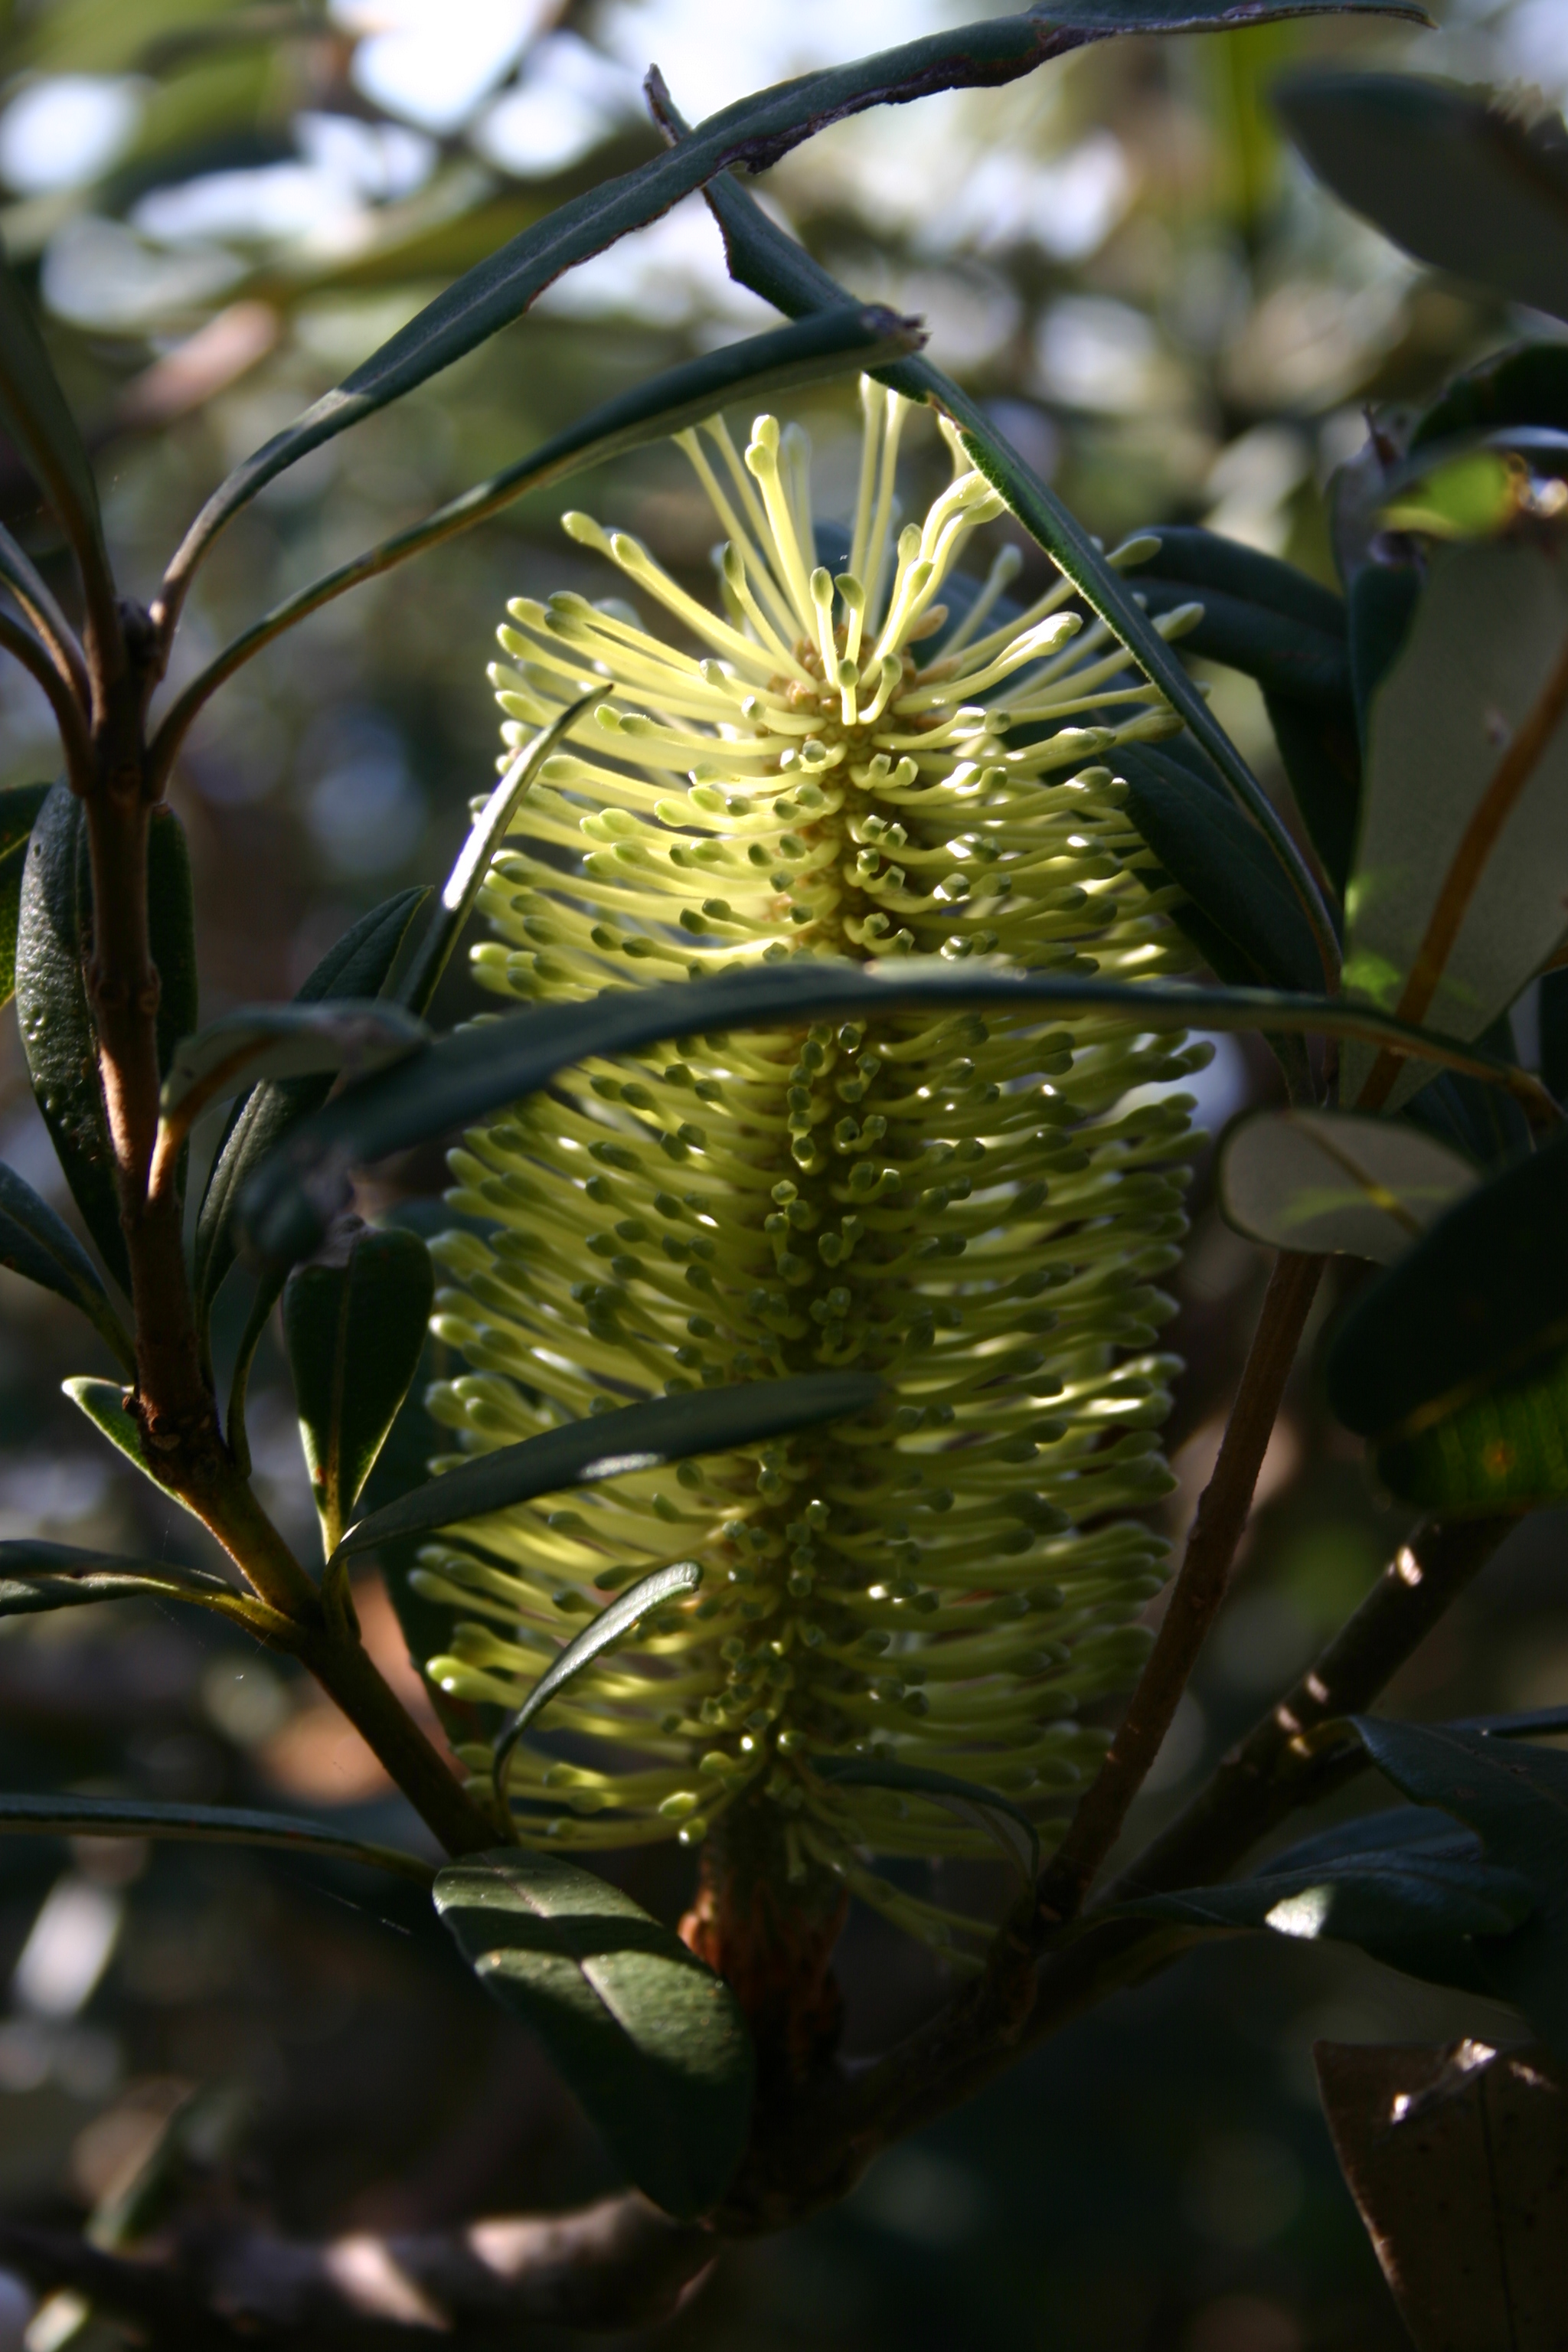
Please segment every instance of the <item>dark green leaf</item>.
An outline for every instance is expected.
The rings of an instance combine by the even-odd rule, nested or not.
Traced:
[[[1508,1743],[1452,1725],[1421,1726],[1371,1717],[1354,1717],[1355,1727],[1371,1759],[1402,1792],[1421,1805],[1436,1805],[1480,1834],[1489,1861],[1521,1875],[1536,1893],[1537,1914],[1509,1938],[1477,1947],[1479,1966],[1495,1990],[1523,2011],[1536,2030],[1560,2054],[1568,2042],[1568,1756],[1547,1748]]]
[[[119,1836],[262,1846],[357,1863],[394,1872],[427,1887],[432,1882],[431,1865],[414,1855],[348,1837],[326,1826],[292,1815],[245,1809],[115,1798],[0,1794],[0,1832],[47,1834],[62,1838]]]
[[[127,1400],[131,1392],[115,1381],[85,1376],[73,1376],[61,1383],[64,1391],[121,1454],[154,1484],[160,1484],[143,1452],[139,1423],[128,1408]]]
[[[427,1040],[423,1025],[399,1005],[365,999],[334,999],[325,1003],[242,1006],[180,1042],[162,1089],[161,1108],[164,1118],[188,1124],[207,1103],[260,1081],[368,1072],[403,1056]]]
[[[1282,694],[1264,693],[1265,709],[1295,802],[1329,880],[1342,900],[1352,865],[1362,785],[1362,758],[1353,702],[1308,704]]]
[[[348,1218],[317,1261],[295,1270],[283,1292],[283,1329],[313,1493],[329,1555],[334,1549],[417,1369],[434,1293],[434,1276],[428,1251],[416,1234],[396,1227],[374,1229]]]
[[[549,756],[595,698],[596,689],[572,704],[510,766],[476,820],[409,963],[394,991],[398,1003],[420,1015],[426,1012],[455,945],[476,904],[496,851],[500,847],[520,803]]]
[[[1539,1508],[1568,1498],[1568,1351],[1557,1350],[1523,1374],[1499,1380],[1483,1393],[1437,1416],[1418,1415],[1414,1427],[1380,1444],[1374,1457],[1379,1480],[1401,1499],[1454,1517]]]
[[[100,579],[108,579],[96,486],[88,455],[43,343],[34,311],[5,259],[0,257],[0,424],[37,481],[83,566],[96,565]]]
[[[717,2204],[743,2152],[751,2114],[753,2061],[746,2023],[728,1986],[629,1897],[561,1857],[510,1848],[449,1864],[437,1876],[435,1903],[470,1965],[503,2005],[534,2029],[631,2179],[657,2204],[679,2219],[693,2219]]]
[[[216,1601],[222,1609],[242,1598],[220,1579],[160,1560],[121,1559],[115,1555],[29,1538],[0,1542],[0,1617],[33,1613],[104,1601],[151,1596],[189,1600],[209,1607]]]
[[[871,1374],[846,1371],[805,1375],[691,1392],[588,1417],[484,1455],[415,1490],[353,1527],[341,1547],[346,1555],[390,1538],[453,1526],[552,1492],[691,1457],[746,1446],[868,1409],[878,1398],[880,1384]]]
[[[428,518],[334,569],[276,607],[224,650],[177,698],[157,730],[155,759],[167,761],[200,708],[220,683],[283,632],[349,590],[484,520],[532,491],[560,483],[584,469],[707,418],[732,398],[760,399],[855,365],[866,366],[919,347],[919,329],[878,308],[860,309],[845,299],[836,309],[793,326],[765,333],[663,373],[596,409],[528,457],[447,504]]]
[[[1436,1420],[1568,1344],[1568,1219],[1563,1213],[1568,1176],[1568,1131],[1560,1130],[1530,1157],[1505,1170],[1451,1207],[1411,1251],[1357,1297],[1341,1325],[1327,1360],[1328,1393],[1338,1418],[1360,1434],[1386,1438]]]
[[[1424,413],[1410,437],[1411,451],[1464,436],[1514,426],[1545,426],[1568,431],[1568,346],[1557,341],[1524,345],[1490,356],[1450,383],[1436,403]]]
[[[347,1197],[351,1168],[467,1123],[547,1083],[562,1069],[591,1055],[606,1056],[693,1034],[907,1013],[992,1010],[1041,1017],[1110,1011],[1148,1028],[1249,1029],[1367,1038],[1435,1062],[1507,1076],[1487,1053],[1436,1037],[1343,999],[1146,982],[1119,982],[1000,971],[975,962],[891,959],[874,968],[803,958],[662,987],[610,990],[581,1003],[542,1005],[460,1032],[342,1095],[295,1129],[247,1185],[241,1209],[243,1227],[261,1257],[280,1264],[310,1253]]]
[[[83,805],[62,782],[50,791],[34,825],[24,871],[16,961],[18,1021],[33,1088],[71,1192],[107,1266],[129,1296],[130,1270],[121,1223],[113,1160],[99,1075],[97,1041],[84,984],[88,901]]]
[[[875,1758],[823,1756],[812,1759],[812,1770],[817,1779],[835,1786],[868,1787],[925,1797],[979,1819],[997,1840],[1012,1863],[1033,1881],[1038,1875],[1040,1854],[1038,1827],[1020,1807],[992,1789],[947,1773]],[[1003,1816],[1023,1832],[1025,1843],[1021,1850],[1001,1831],[995,1816]]]
[[[1312,167],[1338,195],[1416,258],[1552,315],[1568,319],[1568,137],[1559,118],[1531,121],[1510,96],[1440,79],[1388,73],[1349,73],[1327,69],[1292,75],[1275,91],[1275,102]]]
[[[23,881],[29,835],[51,787],[46,783],[13,786],[0,793],[0,1006],[8,1002],[16,991],[16,958]]]
[[[1296,1870],[1279,1870],[1235,1882],[1135,1899],[1117,1908],[1128,1916],[1155,1917],[1217,1929],[1269,1929],[1283,1936],[1310,1940],[1325,1938],[1355,1944],[1379,1957],[1394,1955],[1404,1944],[1510,1934],[1535,1907],[1532,1888],[1518,1873],[1477,1859],[1426,1848],[1363,1852]]]
[[[654,1608],[693,1591],[701,1582],[702,1570],[697,1561],[686,1560],[656,1569],[615,1599],[563,1648],[542,1675],[521,1707],[510,1717],[494,1743],[494,1775],[498,1790],[504,1789],[507,1762],[522,1734],[561,1690],[617,1639],[628,1633]]]
[[[680,145],[563,205],[459,278],[333,390],[237,468],[207,503],[171,568],[170,581],[184,580],[222,524],[271,479],[312,449],[437,373],[521,314],[543,289],[578,263],[666,212],[682,197],[732,164],[763,169],[824,126],[879,104],[905,101],[945,88],[992,86],[1028,74],[1064,48],[1128,32],[1189,31],[1301,13],[1304,0],[1058,0],[1050,8],[940,32],[845,66],[801,77],[736,102],[708,119]],[[1305,0],[1310,13],[1388,15],[1425,23],[1424,11],[1402,0]]]
[[[1321,983],[1321,969],[1310,929],[1263,836],[1237,806],[1211,770],[1202,779],[1192,764],[1154,745],[1125,745],[1114,754],[1116,769],[1129,783],[1129,810],[1138,829],[1163,869],[1235,951],[1230,966],[1237,978],[1310,992]],[[1173,919],[1182,924],[1184,909],[1177,908]]]
[[[1222,1143],[1217,1175],[1223,1214],[1237,1231],[1270,1247],[1309,1253],[1344,1253],[1386,1264],[1403,1255],[1452,1201],[1475,1186],[1477,1172],[1468,1162],[1404,1122],[1310,1108],[1258,1111],[1231,1125]]]
[[[216,1293],[235,1258],[234,1212],[246,1179],[293,1125],[324,1102],[333,1082],[331,1072],[314,1076],[258,1085],[237,1107],[215,1160],[198,1216],[195,1249],[195,1290],[198,1321],[204,1329]],[[311,972],[293,1000],[296,1004],[317,1003],[332,999],[377,996],[384,987],[413,922],[431,894],[426,887],[414,887],[397,894],[360,919]]]
[[[1204,619],[1182,639],[1186,649],[1249,675],[1267,691],[1335,707],[1350,701],[1345,608],[1340,597],[1287,564],[1203,529],[1167,527],[1152,535],[1159,539],[1159,551],[1127,574],[1153,616],[1195,601],[1203,604]]]
[[[1169,699],[1267,837],[1318,942],[1319,979],[1338,970],[1338,945],[1321,896],[1268,799],[1175,656],[1151,624],[1129,588],[1069,511],[999,432],[988,412],[922,357],[877,371],[882,380],[914,400],[933,400],[956,423],[973,461],[994,485],[1015,514]],[[721,173],[703,191],[722,231],[731,276],[792,317],[834,307],[850,298],[836,280],[770,219],[728,173]],[[656,73],[648,83],[660,121],[679,138],[686,130]],[[685,152],[693,134],[687,134],[673,152]]]
[[[70,1230],[48,1205],[13,1171],[0,1163],[0,1265],[66,1299],[89,1318],[128,1373],[135,1372],[133,1344],[113,1307],[94,1266]]]

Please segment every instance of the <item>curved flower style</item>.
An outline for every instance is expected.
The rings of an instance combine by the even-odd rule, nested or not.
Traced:
[[[634,1396],[854,1363],[883,1375],[886,1409],[742,1456],[626,1475],[561,1507],[517,1508],[424,1553],[418,1587],[464,1613],[433,1675],[452,1693],[514,1706],[589,1611],[661,1562],[696,1559],[703,1585],[577,1679],[550,1710],[577,1761],[520,1748],[509,1777],[521,1835],[582,1848],[703,1834],[746,1791],[774,1803],[791,1874],[822,1864],[910,1927],[946,1944],[975,1924],[895,1888],[861,1857],[985,1853],[984,1831],[920,1792],[833,1782],[827,1758],[883,1759],[986,1784],[1038,1815],[1060,1807],[1107,1740],[1077,1709],[1125,1685],[1147,1643],[1136,1621],[1162,1583],[1163,1545],[1134,1517],[1171,1483],[1157,1448],[1173,1360],[1154,1350],[1171,1304],[1151,1285],[1178,1257],[1189,1097],[1143,1094],[1208,1058],[1105,1017],[1043,1035],[1026,1020],[959,1015],[680,1040],[636,1066],[588,1064],[554,1092],[471,1134],[453,1157],[455,1205],[494,1229],[447,1234],[436,1328],[473,1368],[436,1392],[435,1410],[473,1448],[510,1442]],[[742,460],[721,421],[681,438],[724,530],[719,614],[691,597],[635,541],[574,513],[564,524],[707,651],[677,650],[616,601],[514,602],[494,679],[515,746],[595,684],[605,698],[531,789],[483,898],[499,940],[474,950],[479,979],[503,995],[557,998],[795,954],[998,956],[1026,968],[1141,977],[1183,960],[1105,755],[1174,723],[1100,625],[1083,630],[1061,581],[1020,617],[999,617],[1016,555],[1005,550],[980,592],[952,574],[962,544],[1002,503],[952,436],[956,472],[922,522],[895,534],[894,470],[906,403],[868,382],[862,467],[847,562],[836,580],[817,562],[805,434],[762,417]]]

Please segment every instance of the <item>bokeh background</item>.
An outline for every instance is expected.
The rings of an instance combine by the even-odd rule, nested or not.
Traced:
[[[179,532],[225,471],[369,352],[456,274],[566,197],[655,152],[638,82],[656,59],[689,118],[776,79],[962,18],[939,0],[12,0],[0,13],[0,234],[43,306],[52,351],[99,457],[110,535],[132,593],[149,593]],[[1316,188],[1276,131],[1269,84],[1294,61],[1327,57],[1568,90],[1568,10],[1560,0],[1448,0],[1440,32],[1320,24],[1089,49],[1007,90],[949,95],[839,125],[766,175],[763,196],[849,286],[927,319],[934,353],[1107,541],[1152,520],[1205,521],[1331,579],[1321,490],[1363,437],[1364,404],[1426,397],[1458,366],[1521,337],[1563,332],[1420,270]],[[1478,2011],[1341,1951],[1273,1940],[1209,1948],[1103,2009],[936,2129],[886,2158],[843,2208],[785,2238],[733,2252],[657,2340],[675,2352],[1389,2352],[1404,2339],[1332,2158],[1311,2080],[1313,2040],[1430,2040],[1478,2026]],[[473,1986],[416,1897],[354,1872],[224,1851],[0,1840],[0,2198],[7,2210],[73,2225],[104,2204],[190,2093],[189,2189],[310,2233],[564,2204],[609,2184],[594,2139],[530,2042]],[[538,499],[327,610],[252,666],[208,710],[174,782],[198,876],[205,1014],[292,991],[338,933],[374,900],[448,864],[497,749],[485,665],[506,596],[608,585],[557,526],[566,501],[633,530],[700,583],[710,529],[674,453],[651,451]],[[273,484],[227,532],[191,608],[175,680],[283,594],[491,471],[640,375],[769,322],[763,305],[726,281],[718,237],[696,198],[551,290],[524,321]],[[420,1835],[367,1753],[312,1689],[217,1625],[138,1606],[0,1622],[0,1786],[291,1804],[383,1837]],[[1362,1595],[1403,1529],[1321,1407],[1309,1349],[1269,1454],[1236,1591],[1139,1811],[1153,1826]],[[111,1458],[58,1392],[64,1374],[110,1369],[52,1300],[0,1273],[0,1530],[199,1559],[198,1535]],[[1560,1515],[1518,1536],[1396,1687],[1398,1707],[1453,1713],[1568,1697]],[[1262,1286],[1263,1257],[1218,1223],[1202,1181],[1182,1293],[1173,1538],[1196,1502]],[[859,1916],[842,1952],[854,2048],[883,2044],[941,1993],[935,1963]],[[286,1379],[275,1349],[263,1356],[250,1420],[268,1500],[291,1536],[316,1541]],[[0,1035],[0,1157],[62,1200],[8,1014]],[[55,772],[42,696],[0,671],[0,782]],[[120,2339],[0,2275],[0,2348]],[[1267,1054],[1226,1039],[1201,1083],[1210,1131],[1272,1087]],[[801,402],[826,486],[847,485],[851,405],[837,390]],[[1268,781],[1283,790],[1256,690],[1216,672],[1214,702]],[[47,565],[56,553],[25,478],[0,449],[0,512]],[[640,1856],[626,1883],[673,1917],[689,1864]],[[359,1595],[369,1634],[416,1695],[385,1600],[370,1581]],[[378,1202],[439,1189],[435,1155],[383,1172]],[[438,1011],[458,1020],[479,1002],[458,970]]]

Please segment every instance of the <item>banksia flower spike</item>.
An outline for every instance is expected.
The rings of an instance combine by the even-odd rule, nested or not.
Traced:
[[[435,1392],[437,1413],[475,1450],[645,1395],[853,1364],[881,1375],[884,1408],[759,1452],[625,1475],[561,1507],[520,1507],[425,1552],[417,1583],[461,1615],[434,1676],[452,1693],[513,1707],[592,1610],[662,1562],[696,1559],[701,1587],[586,1671],[551,1707],[574,1760],[520,1747],[507,1782],[522,1837],[579,1850],[705,1834],[743,1802],[766,1805],[786,1877],[824,1872],[960,1957],[984,1927],[890,1884],[867,1858],[984,1853],[985,1832],[922,1792],[835,1781],[829,1759],[880,1759],[984,1783],[1049,1825],[1106,1744],[1078,1711],[1128,1685],[1146,1647],[1137,1619],[1162,1583],[1163,1546],[1137,1516],[1170,1485],[1157,1445],[1173,1360],[1156,1349],[1171,1305],[1152,1285],[1177,1259],[1190,1098],[1145,1094],[1208,1057],[1100,1014],[1044,1034],[1026,1019],[920,1014],[777,1034],[686,1037],[632,1064],[591,1064],[455,1151],[453,1205],[493,1228],[447,1234],[436,1328],[471,1368]],[[1137,978],[1181,967],[1181,943],[1136,868],[1152,863],[1124,813],[1115,748],[1174,723],[1101,625],[1081,626],[1063,580],[1018,617],[1002,617],[1016,554],[1005,549],[979,590],[954,574],[960,550],[1002,502],[951,435],[955,473],[921,523],[896,530],[894,468],[907,404],[867,382],[862,467],[847,562],[835,576],[818,560],[805,433],[762,417],[742,454],[719,421],[680,437],[724,533],[715,611],[680,588],[637,542],[573,513],[564,525],[698,650],[680,650],[617,600],[516,601],[492,677],[516,746],[594,687],[604,696],[531,788],[482,899],[498,938],[474,950],[479,979],[501,996],[554,1000],[791,956],[996,958],[1021,969]]]

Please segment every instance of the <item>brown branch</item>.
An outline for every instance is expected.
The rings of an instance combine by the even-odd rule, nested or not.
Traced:
[[[1292,1690],[1229,1752],[1205,1788],[1103,1894],[1104,1904],[1209,1881],[1229,1869],[1293,1811],[1321,1798],[1366,1762],[1359,1748],[1326,1748],[1308,1736],[1329,1720],[1364,1710],[1517,1524],[1505,1517],[1423,1523],[1399,1549],[1364,1601]]]
[[[0,2221],[0,2259],[39,2288],[73,2287],[102,2312],[149,2329],[157,2345],[199,2352],[226,2352],[238,2345],[288,2346],[289,2352],[380,2352],[427,2333],[457,2344],[482,2342],[489,2352],[532,2347],[542,2326],[617,2331],[665,2320],[719,2249],[709,2231],[672,2221],[633,2191],[561,2216],[489,2219],[437,2233],[358,2234],[319,2244],[286,2240],[244,2224],[205,2222],[134,2257],[106,2252],[64,2232]]]
[[[1153,1647],[1100,1772],[1079,1806],[1064,1840],[1040,1879],[1037,1891],[1040,1919],[1048,1927],[1075,1916],[1097,1872],[1121,1833],[1128,1811],[1165,1738],[1205,1640],[1226,1598],[1231,1564],[1249,1512],[1259,1470],[1324,1264],[1322,1257],[1281,1252],[1276,1262],[1211,1480],[1202,1495],[1180,1570]]]
[[[1537,699],[1507,748],[1471,815],[1448,868],[1395,1010],[1397,1017],[1416,1024],[1423,1022],[1437,989],[1490,854],[1568,709],[1568,643],[1565,639]],[[1401,1065],[1386,1050],[1380,1053],[1357,1097],[1356,1108],[1373,1110],[1382,1108],[1399,1076]]]

